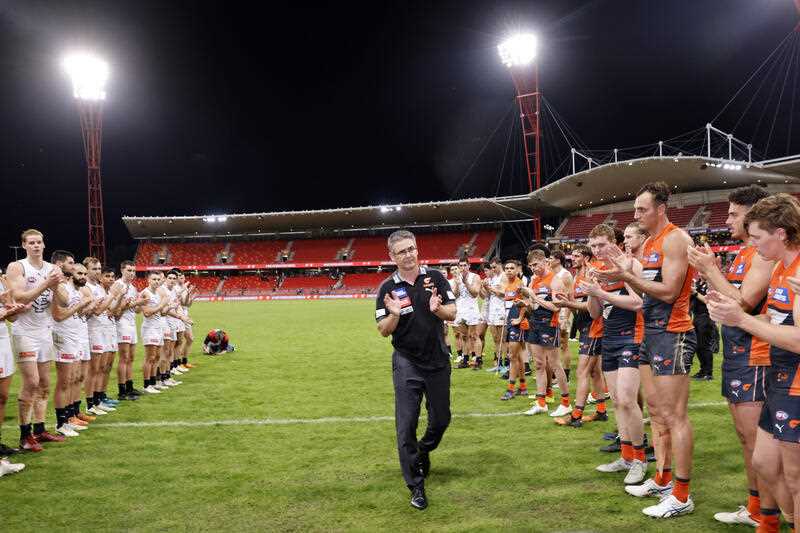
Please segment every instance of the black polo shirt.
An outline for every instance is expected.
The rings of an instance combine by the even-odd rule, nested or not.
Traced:
[[[444,341],[443,321],[430,311],[430,302],[431,290],[434,286],[442,299],[442,305],[453,303],[455,299],[448,282],[441,272],[420,266],[420,272],[413,285],[401,279],[397,271],[383,282],[378,292],[376,303],[376,322],[382,320],[390,316],[384,305],[385,294],[392,293],[402,301],[402,308],[398,324],[392,335],[392,345],[399,354],[423,369],[437,370],[450,365],[449,352]]]

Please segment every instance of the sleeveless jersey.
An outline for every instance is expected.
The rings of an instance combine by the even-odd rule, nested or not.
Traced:
[[[522,280],[516,278],[512,281],[509,282],[506,277],[503,283],[504,300],[503,305],[507,311],[506,324],[510,326],[512,320],[519,318],[520,314],[520,308],[514,303],[521,300],[519,290],[522,285]],[[519,328],[523,329],[521,323]]]
[[[5,339],[9,337],[9,331],[5,320],[0,320],[0,339]],[[0,280],[0,297],[8,291],[8,290],[5,284],[1,278]]]
[[[136,315],[134,308],[128,308],[123,312],[118,320],[119,324],[131,325],[135,325]],[[135,300],[137,296],[137,292],[135,288],[131,282],[127,287],[126,291],[123,297],[127,302],[128,298]]]
[[[793,307],[795,295],[784,279],[788,277],[797,275],[797,271],[800,266],[800,255],[798,255],[792,263],[786,268],[781,260],[773,272],[768,291],[766,312],[772,324],[777,325],[794,326]],[[775,376],[775,380],[770,383],[770,387],[774,387],[793,396],[800,396],[800,354],[794,353],[775,346],[770,346],[771,374]]]
[[[534,277],[530,287],[533,292],[541,299],[549,302],[553,302],[551,285],[556,276],[553,272],[551,272],[541,277]],[[540,305],[533,312],[533,319],[536,323],[545,324],[554,327],[559,326],[559,317],[557,312],[554,312]]]
[[[501,312],[505,309],[504,297],[500,297],[493,293],[490,293],[487,301],[488,313]],[[490,278],[489,285],[493,290],[504,290],[504,281],[506,278],[505,274],[501,273]]]
[[[694,326],[690,317],[689,308],[691,289],[691,283],[693,276],[693,269],[689,266],[677,299],[671,305],[645,293],[643,297],[643,305],[642,310],[644,318],[645,329],[646,333],[673,332],[686,332],[692,330]],[[672,231],[679,231],[676,225],[669,223],[659,234],[648,238],[643,247],[643,256],[641,260],[643,267],[643,278],[650,281],[662,282],[663,252],[663,243],[665,239]]]
[[[603,300],[604,336],[611,337],[633,337],[635,343],[641,343],[644,333],[644,319],[642,313],[625,309],[611,304]],[[624,296],[629,294],[625,283],[620,281],[601,285],[604,291],[616,295]]]
[[[467,310],[471,309],[478,310],[479,307],[477,298],[471,295],[467,286],[469,284],[474,284],[478,275],[472,272],[468,272],[466,282],[462,282],[459,279],[455,279],[455,283],[460,285],[459,295],[456,298],[456,307],[460,310]]]
[[[588,330],[587,334],[591,338],[599,338],[603,336],[603,330],[604,318],[602,315],[593,320],[588,311],[581,310],[575,312],[575,321],[577,321],[577,327],[579,331]],[[579,283],[585,279],[584,272],[580,272],[574,277],[573,294],[573,299],[577,301],[584,302],[588,301],[588,296]],[[599,269],[602,264],[598,262],[591,262],[589,266]]]
[[[66,339],[75,340],[83,339],[82,333],[85,325],[78,314],[74,314],[60,322],[54,320],[53,331],[54,334]],[[80,292],[71,283],[64,284],[67,294],[67,305],[64,307],[71,307],[80,302],[81,298]]]
[[[90,315],[88,321],[88,326],[93,329],[96,328],[107,328],[113,325],[113,324],[109,317],[107,310],[99,315]],[[95,301],[106,298],[107,293],[101,284],[87,282],[86,285],[90,290]]]
[[[749,366],[770,366],[770,351],[769,344],[751,335],[742,329],[723,325],[722,329],[724,365],[728,368],[741,368]],[[751,245],[741,249],[727,270],[726,279],[739,290],[751,265],[757,249]],[[754,315],[764,312],[766,298],[757,304],[750,313]]]
[[[12,323],[12,333],[16,335],[23,335],[33,333],[40,333],[45,330],[51,330],[53,321],[50,306],[52,302],[53,290],[48,288],[37,297],[31,304],[31,309],[19,314],[16,321]],[[26,258],[17,262],[23,267],[23,274],[25,281],[25,291],[30,290],[42,284],[53,269],[53,264],[44,261],[41,269],[35,269]]]
[[[162,328],[162,315],[159,313],[155,313],[149,317],[143,315],[142,328]],[[146,297],[145,307],[154,307],[160,305],[161,301],[161,298],[157,291],[153,292],[148,288],[146,288],[140,293]]]

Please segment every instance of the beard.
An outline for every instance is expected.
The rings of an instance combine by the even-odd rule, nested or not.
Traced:
[[[76,288],[80,288],[86,285],[86,278],[79,279],[73,277],[73,283]]]

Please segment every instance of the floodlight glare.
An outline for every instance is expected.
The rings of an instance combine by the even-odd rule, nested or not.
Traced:
[[[537,48],[537,39],[535,35],[531,34],[516,34],[507,39],[498,46],[498,50],[502,61],[507,67],[524,66],[530,64],[536,56]]]
[[[86,53],[75,53],[67,56],[63,61],[63,67],[72,80],[74,97],[83,100],[106,100],[105,85],[109,76],[109,69],[107,63],[96,56]]]

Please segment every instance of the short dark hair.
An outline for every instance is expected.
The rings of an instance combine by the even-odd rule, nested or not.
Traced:
[[[652,196],[654,201],[657,205],[666,204],[670,197],[670,189],[668,184],[662,180],[657,182],[651,182],[646,184],[640,188],[636,195],[638,197],[645,193],[649,192]]]
[[[737,188],[728,195],[728,201],[733,204],[750,207],[756,204],[760,200],[770,195],[763,187],[757,185],[748,186]]]
[[[175,268],[168,270],[167,275],[173,274],[177,277],[179,273],[180,275],[180,270],[176,268]]]
[[[121,271],[127,267],[130,266],[136,267],[134,261],[128,260],[124,260],[120,265],[120,271]]]
[[[576,252],[584,256],[585,258],[590,259],[594,256],[593,255],[590,248],[583,244],[579,244],[573,247],[573,252]]]
[[[559,250],[554,250],[551,255],[551,258],[558,260],[562,267],[565,266],[566,262],[566,257],[563,251]]]
[[[522,267],[522,263],[519,260],[515,259],[509,259],[503,262],[504,267],[505,265],[510,263],[515,265],[516,267],[520,268]]]
[[[108,266],[105,266],[101,268],[101,274],[105,274],[109,272],[114,273],[115,273],[115,271],[112,267]]]
[[[618,227],[614,225],[613,229],[615,237],[616,245],[620,245],[624,243],[624,231]]]
[[[529,247],[528,252],[535,250],[541,250],[544,254],[546,259],[550,257],[550,250],[548,246],[545,244],[540,242],[538,243],[534,243],[533,245]]]
[[[66,261],[67,258],[72,258],[74,261],[75,257],[71,252],[63,250],[54,250],[51,255],[51,263],[62,262]]]
[[[492,264],[502,264],[502,263],[499,257],[495,256],[489,262],[490,266]]]

